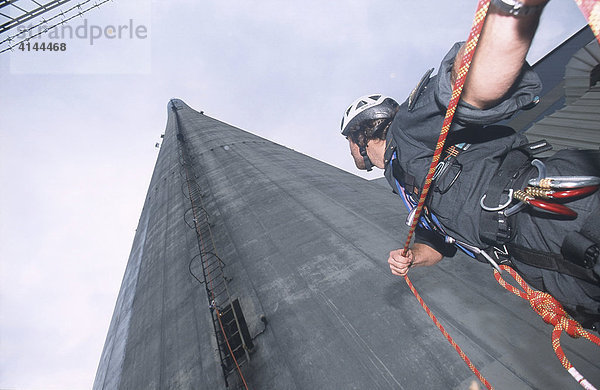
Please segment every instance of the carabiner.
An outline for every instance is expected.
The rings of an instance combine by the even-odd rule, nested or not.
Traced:
[[[414,220],[417,209],[417,206],[415,206],[408,214],[405,222],[406,226],[412,226],[413,220]]]
[[[476,254],[480,254],[498,271],[501,275],[502,271],[496,261],[495,261],[483,250],[472,245],[465,243],[461,241],[455,240],[455,244],[456,243],[466,248]]]
[[[520,202],[513,206],[512,206],[504,211],[503,213],[505,217],[508,217],[517,213],[526,207],[527,203],[523,202]]]
[[[535,207],[561,215],[567,216],[569,217],[576,218],[578,214],[570,208],[564,205],[557,203],[553,203],[547,202],[537,199],[533,199],[526,202]]]
[[[542,161],[538,159],[531,160],[531,164],[537,168],[538,174],[537,180],[543,180],[546,176],[546,169],[545,165]],[[508,217],[517,213],[527,206],[527,202],[523,201],[505,210],[503,214]],[[526,193],[529,194],[529,192]]]
[[[589,186],[565,190],[561,191],[557,191],[549,189],[542,189],[538,187],[530,187],[528,186],[525,190],[527,194],[528,194],[537,198],[550,199],[561,199],[586,196],[593,193],[600,187],[598,186]]]
[[[499,205],[496,207],[489,207],[484,204],[484,200],[485,200],[487,194],[483,195],[480,201],[480,205],[484,210],[489,211],[498,211],[502,210],[508,206],[513,200],[513,189],[509,189],[508,194],[508,201],[503,204]]]
[[[531,186],[536,186],[545,189],[549,189],[553,188],[560,189],[566,189],[583,187],[588,186],[596,186],[600,185],[600,177],[592,176],[556,176],[552,177],[548,177],[541,179],[530,179],[527,183]]]
[[[542,200],[536,199],[532,196],[521,190],[519,190],[514,192],[514,198],[520,201],[535,207],[558,214],[563,215],[570,217],[577,217],[577,213],[573,210],[566,206],[561,204],[555,203],[546,202]]]
[[[535,159],[531,161],[531,165],[532,165],[536,167],[538,171],[538,175],[537,179],[540,180],[545,178],[546,176],[546,169],[545,165],[541,160]]]

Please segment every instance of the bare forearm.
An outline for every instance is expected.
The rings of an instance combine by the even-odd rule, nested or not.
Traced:
[[[414,256],[412,267],[421,266],[429,266],[433,265],[437,263],[443,259],[443,255],[434,249],[424,244],[416,243],[411,248]]]
[[[503,13],[491,5],[465,84],[462,97],[464,101],[478,108],[487,108],[495,105],[509,90],[515,82],[520,74],[539,21],[539,13],[519,18]],[[532,6],[544,3],[548,0],[521,1],[528,6]],[[457,57],[453,71],[454,76],[460,64],[460,57]]]

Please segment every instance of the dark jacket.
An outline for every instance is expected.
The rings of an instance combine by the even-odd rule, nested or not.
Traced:
[[[469,143],[471,147],[460,154],[444,176],[435,181],[429,192],[429,206],[450,236],[482,249],[489,246],[480,239],[480,201],[507,152],[527,142],[526,137],[496,123],[509,117],[517,111],[534,104],[541,89],[539,77],[527,64],[515,86],[499,104],[489,109],[481,110],[464,103],[459,104],[446,144]],[[461,43],[456,43],[444,59],[436,76],[424,78],[411,95],[401,106],[387,134],[385,159],[386,165],[385,176],[396,193],[396,179],[402,182],[410,192],[415,185],[416,199],[429,169],[451,93],[451,69]],[[567,233],[580,230],[591,211],[600,209],[600,190],[593,195],[565,203],[580,215],[575,219],[566,220],[530,207],[510,218],[515,232],[513,243],[529,249],[559,254],[562,242]],[[588,324],[600,323],[600,283],[592,283],[547,269],[531,266],[513,258],[513,265],[524,278],[537,289],[549,292],[576,318]],[[561,150],[551,157],[544,159],[549,175],[585,175],[600,176],[600,151]],[[457,251],[434,235],[417,228],[415,242],[427,244],[446,256],[451,256]],[[524,188],[528,179],[536,176],[537,170],[533,167],[525,167],[514,185],[515,190]]]

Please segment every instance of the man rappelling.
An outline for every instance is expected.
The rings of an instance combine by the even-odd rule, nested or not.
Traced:
[[[424,210],[420,217],[413,246],[405,253],[401,248],[390,252],[388,262],[393,275],[405,276],[411,267],[433,265],[460,249],[471,256],[490,263],[497,269],[500,263],[511,265],[533,286],[554,296],[583,327],[600,329],[600,190],[600,151],[582,150],[562,150],[547,158],[539,158],[537,154],[551,148],[546,142],[528,143],[525,136],[497,123],[537,104],[542,82],[525,60],[546,0],[492,0],[486,20],[448,137],[445,150],[436,169]],[[384,170],[386,179],[408,208],[411,223],[452,93],[452,85],[458,74],[463,45],[456,43],[442,61],[436,75],[429,69],[404,103],[398,104],[394,99],[378,94],[367,95],[356,100],[344,113],[341,129],[347,139],[356,168],[370,170],[374,166]]]

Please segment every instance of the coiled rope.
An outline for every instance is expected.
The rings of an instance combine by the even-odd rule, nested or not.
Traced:
[[[494,270],[494,276],[498,283],[506,289],[516,295],[528,301],[533,309],[540,315],[545,322],[554,326],[552,334],[552,346],[558,358],[565,369],[572,375],[575,380],[588,390],[596,390],[596,388],[585,379],[575,368],[570,362],[566,356],[560,344],[560,337],[563,330],[573,338],[584,338],[600,346],[600,338],[588,332],[576,321],[568,316],[559,302],[549,294],[544,292],[532,290],[514,269],[505,265],[500,265],[501,268],[509,273],[522,288],[521,290],[507,283],[502,277],[498,271]]]

